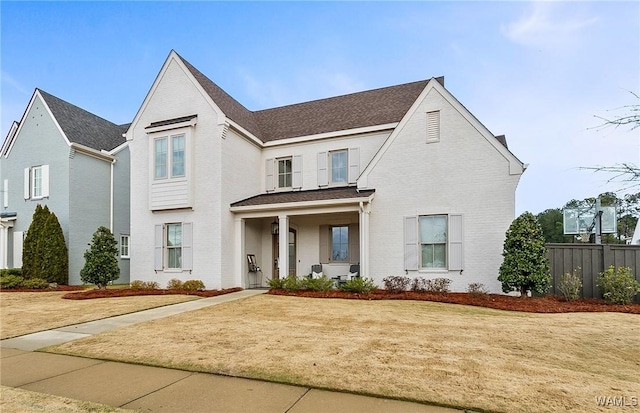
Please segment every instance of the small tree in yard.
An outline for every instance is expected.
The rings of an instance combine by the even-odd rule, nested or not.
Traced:
[[[118,279],[120,271],[118,266],[117,255],[118,251],[117,246],[117,242],[108,228],[101,226],[95,231],[90,247],[84,254],[85,260],[85,264],[80,273],[82,282],[97,285],[99,289],[106,289],[106,285],[110,282]]]
[[[49,283],[68,284],[68,250],[66,246],[62,229],[56,216],[54,213],[50,213],[45,222],[40,239],[40,248],[42,255],[41,259],[40,278],[46,279]]]
[[[46,221],[50,213],[48,207],[38,204],[35,209],[30,226],[29,227],[23,245],[22,263],[23,277],[28,279],[33,278],[42,278],[40,271],[42,267],[42,252],[40,240],[42,239],[41,234],[43,234]]]
[[[519,291],[522,297],[527,297],[527,291],[545,294],[550,286],[550,270],[548,262],[544,236],[540,225],[533,214],[525,212],[513,221],[506,234],[503,254],[504,260],[500,267],[498,280],[502,283],[502,290],[506,293],[514,290]]]

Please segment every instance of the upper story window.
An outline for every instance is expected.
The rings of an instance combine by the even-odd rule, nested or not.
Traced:
[[[49,196],[49,165],[41,165],[29,168],[25,168],[24,173],[24,199],[41,199]]]
[[[348,154],[347,150],[342,150],[338,151],[334,151],[329,153],[330,183],[335,184],[342,184],[347,183],[348,179]]]
[[[186,164],[185,151],[185,134],[179,134],[177,135],[165,136],[154,139],[154,179],[162,179],[184,177]],[[169,177],[169,171],[171,172]]]
[[[291,188],[292,186],[293,171],[292,170],[292,157],[277,159],[278,179],[278,188]]]

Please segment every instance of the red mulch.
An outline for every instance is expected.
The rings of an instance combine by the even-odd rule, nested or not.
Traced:
[[[80,292],[69,293],[62,296],[63,299],[82,300],[99,298],[122,297],[138,296],[157,295],[194,295],[202,297],[212,297],[239,291],[243,288],[229,288],[231,289],[197,291],[177,290],[155,289],[108,289],[104,290],[96,289],[87,290]]]
[[[319,298],[331,298],[377,300],[410,300],[429,301],[477,306],[503,310],[537,313],[597,312],[616,312],[640,314],[640,304],[636,303],[628,305],[608,304],[602,300],[588,299],[582,299],[569,302],[560,297],[551,295],[540,297],[531,297],[523,298],[498,294],[491,294],[483,295],[464,293],[446,293],[440,294],[409,291],[401,293],[390,293],[385,290],[376,290],[369,294],[360,294],[333,290],[325,293],[321,292],[307,291],[290,292],[282,290],[272,290],[268,294],[291,296]]]

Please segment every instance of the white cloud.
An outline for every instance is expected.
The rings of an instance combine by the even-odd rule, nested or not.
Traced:
[[[565,46],[575,41],[577,35],[585,28],[594,24],[598,21],[597,17],[584,16],[573,2],[563,9],[559,4],[552,2],[534,2],[526,14],[516,21],[501,26],[501,32],[513,42],[534,47],[560,47]]]

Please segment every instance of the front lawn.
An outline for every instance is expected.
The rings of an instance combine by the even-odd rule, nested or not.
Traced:
[[[52,352],[263,379],[480,410],[506,412],[593,412],[610,410],[597,405],[596,397],[640,396],[640,354],[637,350],[639,316],[633,314],[603,313],[531,314],[459,305],[417,301],[359,300],[324,299],[263,295],[108,332],[51,348]]]

